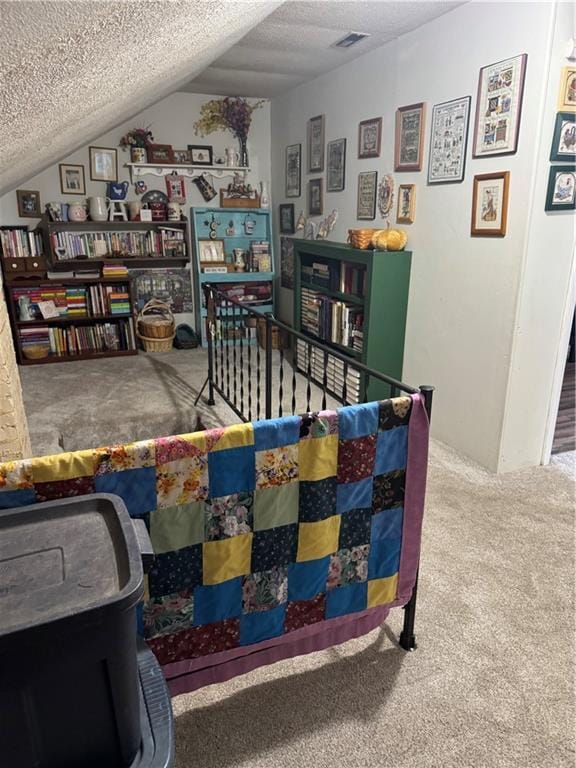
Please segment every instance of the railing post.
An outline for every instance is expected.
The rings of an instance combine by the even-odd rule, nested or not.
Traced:
[[[207,308],[207,323],[208,361],[208,395],[207,404],[211,406],[215,405],[214,395],[213,372],[214,368],[213,357],[214,352],[213,347],[213,339],[216,326],[215,315],[215,300],[211,290],[207,287],[205,291],[205,295]]]
[[[265,418],[268,419],[272,418],[272,325],[269,315],[266,315],[265,320],[266,323],[265,334],[266,347],[265,352]]]
[[[415,650],[417,646],[414,631],[416,606],[417,600],[417,593],[419,572],[417,572],[414,587],[410,599],[404,607],[404,617],[403,628],[400,635],[399,644],[404,650],[408,651]],[[430,422],[431,417],[432,401],[434,388],[427,385],[423,385],[418,388],[424,400],[424,406]]]

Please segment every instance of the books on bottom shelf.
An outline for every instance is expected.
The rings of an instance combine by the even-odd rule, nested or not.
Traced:
[[[328,389],[338,396],[342,396],[344,389],[344,381],[346,384],[346,400],[351,403],[356,403],[360,402],[361,372],[348,366],[345,372],[345,363],[329,353],[326,366],[324,352],[314,347],[310,347],[299,338],[297,344],[297,367],[306,374],[308,370],[308,365],[310,361],[310,371],[313,378],[321,387],[326,373],[326,384]]]
[[[68,328],[41,326],[19,329],[20,341],[23,351],[28,347],[41,345],[50,347],[50,354],[58,356],[66,356],[78,354],[101,353],[116,351],[135,351],[137,347],[133,326],[130,320],[123,320],[112,323],[104,323],[87,326],[72,326]]]

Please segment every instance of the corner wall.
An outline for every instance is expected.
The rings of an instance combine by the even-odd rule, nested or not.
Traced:
[[[272,100],[272,170],[274,203],[295,202],[296,215],[306,207],[306,181],[319,175],[306,174],[306,127],[309,117],[325,114],[326,140],[347,137],[346,189],[341,193],[325,193],[324,209],[327,214],[335,207],[340,215],[331,239],[345,242],[347,228],[358,226],[383,226],[382,218],[360,224],[355,219],[358,172],[378,169],[379,177],[392,172],[396,183],[416,183],[416,213],[414,225],[402,225],[409,235],[408,247],[413,253],[403,378],[411,384],[432,384],[436,387],[433,423],[433,435],[495,472],[501,469],[502,430],[509,396],[509,379],[518,300],[521,292],[534,179],[535,153],[539,140],[543,91],[546,87],[551,27],[554,21],[554,3],[489,3],[471,2],[373,52]],[[478,77],[480,67],[522,53],[529,54],[518,152],[514,155],[477,159],[471,158]],[[472,103],[465,180],[462,184],[426,186],[432,105],[466,95],[472,95]],[[500,239],[470,237],[473,178],[475,174],[508,169],[511,174],[508,234]],[[420,101],[427,103],[424,162],[419,173],[393,173],[395,108]],[[357,160],[358,122],[383,115],[382,157],[374,160]],[[297,201],[284,198],[284,147],[301,142],[303,150],[302,196]],[[567,248],[565,227],[548,227],[549,250],[555,252]],[[280,288],[280,316],[291,320],[292,292]],[[536,206],[543,211],[546,188],[539,179],[535,194]],[[545,298],[547,308],[560,300],[556,285]],[[552,127],[555,112],[549,107],[544,119]],[[522,463],[513,459],[505,466],[509,470]]]

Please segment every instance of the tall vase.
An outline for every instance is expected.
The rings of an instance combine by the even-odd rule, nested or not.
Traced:
[[[239,165],[241,167],[248,167],[249,165],[247,147],[246,138],[241,138],[240,136],[239,141],[239,152],[240,156]]]

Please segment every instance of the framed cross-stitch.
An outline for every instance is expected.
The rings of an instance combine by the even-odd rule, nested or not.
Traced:
[[[287,198],[300,197],[301,193],[301,144],[288,145],[286,149],[285,190],[285,194]]]
[[[471,234],[475,236],[497,236],[502,237],[506,235],[509,183],[510,172],[506,171],[478,175],[474,176]]]
[[[415,215],[415,200],[416,188],[414,184],[400,184],[398,190],[397,219],[397,223],[413,223]]]
[[[564,166],[552,166],[550,169],[548,187],[545,205],[545,211],[553,211],[572,210],[576,209],[576,168],[573,164]]]
[[[320,115],[309,120],[308,127],[308,173],[322,172],[324,169],[324,115]]]
[[[294,204],[279,204],[279,219],[280,225],[279,229],[281,234],[294,234],[295,230],[295,219]]]
[[[424,139],[425,103],[417,103],[399,108],[396,113],[395,156],[395,171],[420,171],[422,167]]]
[[[521,116],[523,95],[527,58],[527,54],[523,54],[481,68],[479,76],[474,136],[473,157],[513,154],[517,150]]]
[[[322,215],[323,210],[322,181],[322,177],[308,181],[308,212],[310,216]]]
[[[464,178],[470,110],[471,96],[461,98],[434,105],[432,112],[428,174],[428,184],[432,184],[462,182]]]
[[[345,186],[346,141],[347,139],[343,138],[328,142],[327,149],[327,179],[326,192],[332,192],[343,191]]]
[[[576,162],[576,113],[568,112],[561,112],[557,114],[555,127],[550,156],[550,161],[561,161]]]
[[[374,220],[376,215],[377,171],[359,173],[358,178],[357,209],[357,219],[364,220]]]
[[[106,148],[91,146],[89,148],[90,176],[91,180],[100,181],[117,181],[118,177],[117,168],[117,150],[114,148]]]
[[[576,111],[576,66],[568,66],[563,68],[561,75],[560,88],[558,103],[558,109],[561,111]]]
[[[376,158],[380,156],[382,127],[382,117],[368,119],[359,123],[358,152],[358,159],[369,158]]]

